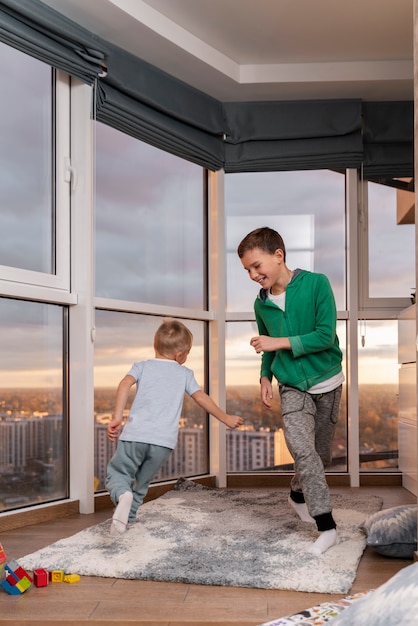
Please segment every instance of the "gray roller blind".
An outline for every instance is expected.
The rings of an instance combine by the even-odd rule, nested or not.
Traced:
[[[97,75],[103,72],[106,64],[105,55],[101,47],[100,41],[94,35],[63,16],[38,0],[0,0],[0,41],[9,45],[73,76],[89,84],[93,83]]]
[[[197,90],[115,46],[108,48],[108,74],[99,80],[97,103],[97,119],[154,145],[213,170],[224,168],[228,172],[329,168],[359,167],[362,161],[361,116],[361,102],[357,100],[297,102],[251,102],[223,103]]]
[[[365,176],[413,177],[413,137],[414,133],[413,102],[385,102],[365,103],[358,100],[332,100],[223,103],[181,81],[114,45],[101,39],[37,0],[0,0],[0,40],[52,66],[60,69],[90,84],[96,83],[96,115],[98,120],[155,146],[214,171],[223,168],[228,172],[310,169],[339,169],[363,167]]]
[[[134,137],[213,171],[222,169],[224,160],[224,148],[221,136],[214,135],[174,116],[162,111],[107,85],[100,83],[97,90],[96,107],[96,116],[97,120]]]
[[[361,102],[357,100],[318,100],[316,101],[301,101],[229,103],[224,104],[225,115],[229,131],[226,139],[225,154],[225,171],[230,172],[307,169],[336,169],[360,166],[362,158],[361,115]]]
[[[410,101],[394,101],[392,102],[364,102],[362,107],[364,120],[364,131],[363,136],[364,148],[363,173],[365,177],[387,176],[392,177],[414,177],[414,103]]]
[[[213,171],[221,169],[224,164],[224,152],[223,137],[225,125],[222,105],[219,101],[175,78],[116,46],[108,44],[108,72],[106,76],[99,79],[96,100],[96,116],[98,120],[155,146]]]

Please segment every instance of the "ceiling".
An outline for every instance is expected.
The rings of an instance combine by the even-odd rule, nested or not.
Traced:
[[[222,101],[324,99],[357,98],[364,100],[413,100],[413,0],[99,0],[44,0],[42,1],[104,39],[123,48],[174,76]]]

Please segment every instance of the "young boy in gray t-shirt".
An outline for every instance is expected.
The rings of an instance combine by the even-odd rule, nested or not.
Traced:
[[[108,465],[105,485],[116,508],[112,518],[111,535],[116,535],[125,532],[128,522],[135,521],[137,511],[147,492],[151,481],[176,446],[178,434],[178,428],[185,393],[189,394],[199,406],[230,428],[234,428],[244,423],[241,417],[227,414],[204,392],[200,388],[191,369],[183,367],[192,346],[193,337],[191,332],[181,321],[167,318],[158,328],[154,337],[155,358],[146,361],[136,362],[118,385],[115,404],[114,416],[107,429],[108,438],[113,441],[119,437],[117,449]],[[131,407],[128,420],[120,433],[124,408],[127,402],[130,388],[137,383],[137,391]]]

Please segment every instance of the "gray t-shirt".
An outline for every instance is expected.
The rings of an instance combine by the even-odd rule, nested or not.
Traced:
[[[192,370],[172,360],[157,358],[134,363],[128,374],[137,380],[137,391],[131,407],[128,420],[124,427],[120,436],[120,440],[147,443],[166,447],[174,449],[177,443],[178,427],[184,400],[184,393],[191,395],[200,389]]]

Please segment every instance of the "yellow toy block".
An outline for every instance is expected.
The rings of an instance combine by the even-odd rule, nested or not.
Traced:
[[[65,575],[65,574],[64,570],[54,570],[52,571],[51,572],[51,582],[55,583],[59,583],[63,582]]]
[[[70,583],[74,583],[79,581],[80,580],[80,576],[77,574],[69,574],[64,576],[64,582]]]

